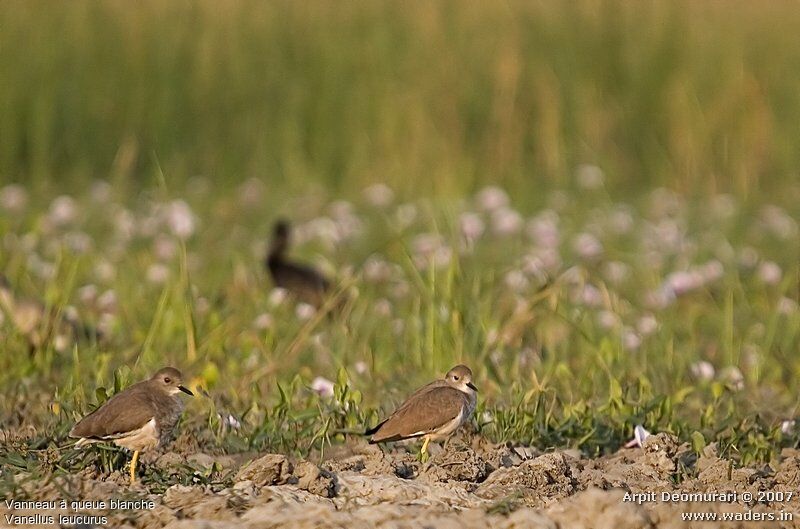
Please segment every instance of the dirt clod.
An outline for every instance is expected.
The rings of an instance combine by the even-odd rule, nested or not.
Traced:
[[[255,486],[278,485],[287,483],[292,475],[293,470],[293,466],[286,456],[278,454],[267,454],[244,465],[239,471],[234,479],[236,481],[251,481]]]

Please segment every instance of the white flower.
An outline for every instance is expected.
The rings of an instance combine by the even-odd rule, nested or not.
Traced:
[[[419,256],[430,256],[439,248],[445,244],[443,239],[440,235],[432,233],[423,233],[415,237],[412,242],[412,249],[414,253]]]
[[[354,368],[356,372],[360,375],[367,373],[368,369],[368,365],[366,362],[362,361],[358,361],[354,364]]]
[[[251,177],[240,184],[237,191],[240,203],[248,207],[256,207],[263,204],[263,197],[265,190],[265,185],[259,178]]]
[[[107,204],[111,198],[112,186],[107,181],[101,180],[97,180],[92,183],[90,190],[90,195],[93,202],[100,204]]]
[[[710,260],[700,267],[700,272],[703,278],[705,285],[716,281],[722,278],[724,274],[724,266],[717,260]]]
[[[764,283],[768,285],[777,285],[782,280],[782,271],[779,265],[772,261],[765,261],[760,264],[757,271],[758,278]]]
[[[619,327],[621,323],[619,316],[612,312],[607,310],[603,310],[597,313],[597,322],[600,327],[606,330],[610,330]]]
[[[796,424],[796,420],[784,420],[781,424],[781,432],[786,435],[790,435],[795,432]]]
[[[280,305],[287,299],[288,295],[288,290],[278,287],[274,287],[271,291],[268,297],[268,302],[271,307],[276,307]]]
[[[374,184],[364,189],[363,193],[368,202],[372,205],[378,207],[385,207],[392,203],[394,199],[394,193],[392,189],[386,185],[381,183]]]
[[[73,222],[77,215],[77,204],[70,196],[62,195],[52,201],[48,215],[49,220],[55,225],[58,226],[69,224]]]
[[[405,325],[406,325],[404,320],[399,318],[392,321],[392,331],[396,336],[400,336],[405,330]]]
[[[771,232],[776,236],[782,239],[790,239],[796,236],[798,232],[798,223],[780,207],[772,205],[768,205],[763,208],[761,212],[762,221]]]
[[[126,209],[121,208],[114,211],[113,221],[114,227],[116,231],[116,235],[124,241],[130,240],[136,234],[136,225],[134,215]]]
[[[725,194],[721,194],[713,196],[709,205],[714,216],[721,220],[725,220],[733,216],[736,212],[736,207],[737,207],[735,199],[731,195]]]
[[[393,271],[392,265],[377,255],[371,255],[364,264],[363,269],[364,277],[369,281],[378,283],[387,281],[391,279]]]
[[[559,220],[558,214],[551,210],[544,210],[538,215],[527,222],[526,228],[526,232],[533,242],[538,246],[544,248],[557,248],[560,244],[560,236],[558,224]]]
[[[384,298],[380,298],[375,301],[373,307],[373,312],[378,315],[384,317],[390,317],[392,314],[392,305],[388,300]]]
[[[609,220],[609,228],[616,234],[621,235],[629,233],[634,228],[634,218],[629,206],[617,206],[611,214]]]
[[[683,208],[683,200],[677,192],[664,188],[657,188],[651,192],[649,199],[650,201],[650,210],[655,217],[663,217],[677,214]]]
[[[334,396],[334,382],[328,379],[321,376],[317,376],[311,383],[311,389],[320,396],[328,398]]]
[[[299,320],[304,321],[311,319],[316,313],[315,307],[311,305],[306,303],[301,302],[297,304],[295,311],[295,315]]]
[[[64,235],[64,241],[71,250],[78,254],[85,254],[91,250],[93,242],[91,237],[86,233],[79,231],[72,231]]]
[[[187,239],[194,233],[196,226],[196,219],[189,205],[184,200],[175,200],[166,205],[165,220],[171,232],[176,236],[182,239]]]
[[[162,261],[168,261],[174,257],[177,250],[176,244],[172,238],[163,234],[158,234],[153,242],[153,248],[156,258]]]
[[[88,284],[78,289],[78,296],[83,304],[89,304],[93,303],[96,299],[98,294],[98,288],[92,284]]]
[[[169,277],[170,271],[168,267],[160,263],[156,263],[149,266],[146,272],[146,276],[148,281],[155,284],[162,284],[166,282]]]
[[[505,285],[509,288],[515,291],[521,291],[527,288],[529,284],[528,280],[524,273],[518,270],[512,270],[505,274],[504,281]]]
[[[527,274],[535,277],[540,280],[546,280],[549,272],[555,272],[561,267],[562,263],[561,257],[558,251],[554,249],[542,249],[524,256],[522,260],[522,269]]]
[[[676,296],[695,290],[703,286],[704,282],[703,274],[696,270],[690,270],[688,271],[677,271],[670,274],[666,278],[664,286]]]
[[[603,272],[606,279],[611,283],[615,285],[619,285],[625,281],[629,275],[629,271],[630,269],[628,265],[619,261],[610,261],[605,264],[603,268]]]
[[[99,281],[107,283],[113,280],[116,274],[116,270],[114,266],[107,260],[102,258],[94,265],[94,273]]]
[[[752,247],[746,246],[741,249],[739,255],[739,265],[746,269],[751,269],[755,267],[758,263],[759,259],[759,254],[757,250]]]
[[[28,194],[23,186],[16,184],[10,184],[0,189],[0,207],[10,212],[19,213],[25,209],[28,201]]]
[[[265,330],[273,328],[274,324],[274,320],[271,314],[267,313],[262,313],[257,316],[253,322],[253,326],[257,329],[261,330]]]
[[[639,333],[644,336],[647,336],[655,332],[658,328],[658,323],[655,317],[651,314],[644,314],[637,322],[636,327]]]
[[[709,381],[713,379],[715,375],[715,368],[710,362],[706,361],[700,361],[693,363],[690,367],[690,371],[695,378],[699,380],[705,381]]]
[[[496,186],[488,186],[479,191],[476,196],[477,206],[484,211],[492,211],[509,205],[509,198],[506,192],[502,189]]]
[[[481,237],[485,230],[485,224],[479,215],[471,212],[467,212],[460,215],[459,220],[459,224],[462,235],[466,241],[471,243]]]
[[[727,383],[734,390],[738,391],[744,389],[744,376],[737,366],[727,366],[720,371],[719,378]]]
[[[594,165],[585,164],[579,166],[576,171],[576,177],[578,185],[580,188],[588,190],[596,190],[601,188],[604,183],[604,175],[602,170],[598,167]]]
[[[642,447],[647,438],[653,435],[641,425],[637,425],[634,430],[634,438],[625,445],[625,448]]]
[[[416,206],[413,204],[403,204],[398,206],[395,212],[395,217],[400,229],[404,229],[411,225],[416,219],[418,214]]]
[[[507,207],[502,207],[491,212],[491,218],[492,228],[494,233],[505,236],[515,234],[519,232],[523,224],[523,220],[520,214],[516,211]]]
[[[593,235],[585,232],[577,235],[573,241],[573,248],[578,255],[584,259],[593,259],[600,256],[603,252],[603,244]]]
[[[240,421],[230,414],[227,414],[224,418],[223,423],[232,429],[237,430],[241,428],[241,424]]]
[[[642,341],[641,337],[635,332],[629,328],[625,328],[622,333],[622,344],[624,348],[628,351],[632,352],[638,350],[641,345]]]
[[[786,297],[781,297],[778,302],[777,307],[778,313],[785,315],[791,315],[797,312],[800,307],[798,306],[798,302],[790,298]]]
[[[600,307],[603,303],[603,294],[598,288],[591,284],[585,284],[581,290],[577,300],[577,302],[588,307]]]

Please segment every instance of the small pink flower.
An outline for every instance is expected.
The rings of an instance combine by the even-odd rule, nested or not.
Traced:
[[[744,389],[745,383],[744,376],[738,367],[734,366],[727,366],[720,371],[719,376],[720,379],[728,384],[733,390],[738,391]]]
[[[581,233],[577,235],[573,241],[573,248],[579,256],[585,259],[593,259],[599,257],[603,252],[603,245],[594,235],[587,233]]]
[[[690,367],[690,371],[695,378],[702,381],[709,381],[713,379],[716,372],[714,366],[710,362],[706,361],[699,361],[694,363]]]
[[[779,284],[782,278],[782,271],[779,265],[772,261],[765,261],[760,264],[757,271],[758,278],[764,283],[768,285],[775,285]]]
[[[558,214],[551,210],[545,210],[538,215],[527,222],[526,229],[526,233],[536,245],[542,248],[550,248],[555,249],[560,245],[559,218]]]
[[[329,398],[334,395],[334,382],[328,379],[321,376],[317,376],[311,383],[311,389],[316,393],[322,397]]]
[[[378,183],[370,186],[364,189],[363,193],[368,202],[372,205],[378,207],[385,207],[392,203],[394,199],[394,193],[392,189],[386,185],[381,183]]]
[[[587,164],[579,166],[576,171],[576,179],[579,187],[586,190],[596,190],[602,188],[604,184],[604,175],[602,170],[598,166]]]
[[[798,302],[790,298],[786,297],[781,297],[778,302],[777,309],[780,314],[787,315],[791,315],[795,313],[799,310]]]
[[[170,271],[168,267],[160,263],[156,263],[149,266],[146,272],[146,276],[148,281],[155,284],[162,284],[166,282],[170,275]]]
[[[491,216],[492,228],[494,232],[499,235],[512,235],[518,233],[522,226],[523,222],[522,218],[518,212],[507,207],[501,207],[491,212]]]
[[[529,282],[527,278],[524,273],[518,270],[512,270],[505,274],[504,281],[505,285],[509,288],[517,292],[525,290],[528,286]]]
[[[642,337],[632,330],[627,328],[625,328],[622,333],[622,344],[624,349],[630,352],[634,352],[640,348],[642,341]]]
[[[357,361],[354,365],[355,372],[359,374],[359,375],[363,375],[368,372],[369,368],[367,363],[363,361]]]
[[[636,327],[638,331],[641,335],[646,336],[653,334],[658,328],[658,323],[655,317],[651,314],[646,314],[641,316],[637,322]]]
[[[189,205],[184,200],[175,200],[166,205],[165,217],[166,223],[173,234],[182,239],[187,239],[192,236],[195,230],[197,221]]]
[[[507,193],[502,189],[496,186],[488,186],[479,191],[476,197],[476,201],[479,208],[484,211],[491,211],[508,206],[510,201]]]
[[[295,312],[296,317],[301,321],[305,321],[311,319],[316,313],[315,307],[309,304],[301,302],[297,304]]]
[[[77,218],[78,206],[74,199],[70,196],[62,195],[52,201],[48,215],[49,220],[56,226],[60,226],[72,223]]]
[[[21,213],[25,208],[28,201],[28,193],[23,186],[16,184],[10,184],[0,189],[0,206],[3,209],[13,213]]]
[[[634,430],[634,438],[623,446],[626,448],[642,447],[647,438],[653,435],[648,431],[641,425],[637,425]]]
[[[253,326],[259,330],[266,330],[274,328],[274,319],[271,314],[267,313],[262,313],[257,316],[253,322]]]
[[[459,218],[459,224],[462,235],[467,242],[472,243],[482,236],[485,230],[485,225],[480,216],[474,213],[468,212],[462,214]]]

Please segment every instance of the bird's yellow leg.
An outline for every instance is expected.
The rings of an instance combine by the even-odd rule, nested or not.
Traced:
[[[138,461],[139,451],[135,450],[131,461],[130,468],[130,482],[132,486],[135,482],[135,474],[136,466]]]
[[[425,437],[423,444],[420,451],[420,459],[422,463],[425,463],[428,459],[428,455],[427,450],[430,439],[431,438]]]

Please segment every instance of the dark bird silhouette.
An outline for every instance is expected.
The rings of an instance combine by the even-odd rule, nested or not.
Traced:
[[[274,285],[288,291],[301,301],[319,308],[324,304],[325,298],[330,290],[330,282],[325,276],[313,268],[287,259],[286,254],[290,243],[291,229],[289,223],[284,220],[280,220],[275,223],[273,230],[273,235],[265,262],[266,267],[272,278]]]

